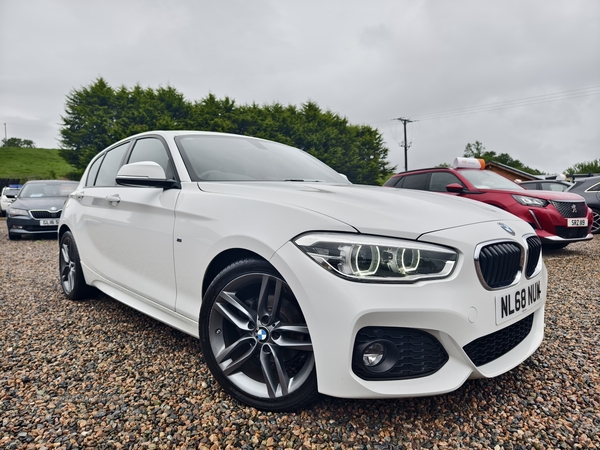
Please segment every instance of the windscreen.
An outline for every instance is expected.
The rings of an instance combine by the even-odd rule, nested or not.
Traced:
[[[275,142],[241,136],[186,135],[177,137],[176,141],[180,149],[188,170],[193,181],[291,181],[324,182],[343,184],[349,184],[346,179],[329,167],[304,151]]]
[[[474,186],[479,189],[511,190],[511,191],[518,190],[525,190],[524,188],[504,177],[496,173],[489,170],[479,170],[470,169],[466,170],[461,170],[460,173]]]
[[[48,184],[38,183],[26,184],[21,190],[18,198],[30,198],[53,197],[65,197],[75,190],[79,183],[70,183],[54,183]]]

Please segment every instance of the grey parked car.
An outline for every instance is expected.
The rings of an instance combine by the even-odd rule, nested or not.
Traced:
[[[75,190],[79,183],[74,181],[56,180],[36,180],[25,183],[15,200],[8,208],[6,222],[8,229],[8,236],[10,240],[16,240],[25,235],[56,233],[63,206],[69,194]]]
[[[594,235],[600,233],[600,176],[594,176],[592,177],[582,178],[574,180],[574,184],[568,191],[581,195],[585,200],[587,204],[593,211],[593,223],[591,231]]]

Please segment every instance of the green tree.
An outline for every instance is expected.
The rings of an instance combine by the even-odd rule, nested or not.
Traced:
[[[600,173],[600,158],[595,160],[578,163],[570,167],[563,172],[566,174],[596,174]]]
[[[2,147],[25,148],[36,148],[34,141],[26,139],[22,139],[14,137],[9,138],[5,138],[1,140],[3,144]]]
[[[527,166],[519,160],[512,158],[509,154],[505,153],[498,154],[493,151],[486,151],[482,143],[476,140],[474,144],[468,143],[465,148],[464,157],[482,158],[487,162],[493,161],[502,164],[506,165],[515,169],[523,171],[533,175],[541,175],[545,173],[538,170]]]
[[[368,126],[350,124],[347,119],[329,111],[324,111],[314,102],[310,101],[298,107],[291,105],[285,106],[278,103],[261,106],[254,103],[250,105],[238,105],[230,97],[218,98],[211,93],[197,102],[189,102],[172,87],[153,89],[137,85],[130,89],[123,86],[114,90],[100,77],[94,83],[79,90],[73,90],[67,97],[66,110],[61,131],[61,156],[82,171],[94,155],[112,143],[136,133],[156,129],[194,129],[257,136],[301,148],[347,176],[352,182],[364,184],[382,184],[395,169],[386,162],[388,152],[380,132]]]

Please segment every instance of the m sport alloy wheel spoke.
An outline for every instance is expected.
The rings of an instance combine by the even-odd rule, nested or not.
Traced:
[[[288,285],[280,277],[266,273],[249,273],[234,278],[225,285],[217,295],[211,307],[209,323],[210,346],[216,362],[223,375],[234,385],[246,394],[261,398],[275,399],[287,396],[300,388],[313,372],[314,358],[311,340],[305,320],[295,298]]]
[[[70,292],[73,290],[75,281],[76,273],[76,266],[70,255],[71,249],[70,241],[66,240],[63,244],[61,248],[62,263],[61,277],[61,281],[66,292]]]

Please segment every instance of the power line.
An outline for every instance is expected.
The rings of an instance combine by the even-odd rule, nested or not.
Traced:
[[[565,100],[596,95],[600,94],[600,85],[552,93],[529,97],[486,104],[440,111],[436,112],[410,115],[410,117],[423,121],[479,113],[525,106],[530,106],[543,103]],[[368,124],[374,125],[388,123],[396,119],[387,119],[383,120],[370,122]]]
[[[585,88],[576,90],[542,95],[481,105],[454,109],[431,113],[417,114],[411,116],[416,117],[420,120],[429,120],[485,112],[518,107],[529,106],[556,101],[572,99],[600,94],[600,86]]]

